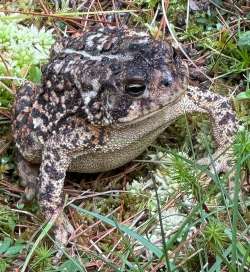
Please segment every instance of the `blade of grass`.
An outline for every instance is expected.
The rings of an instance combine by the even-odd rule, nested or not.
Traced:
[[[236,173],[234,179],[234,188],[233,207],[233,211],[232,230],[232,262],[234,270],[236,271],[237,255],[237,222],[238,224],[239,203],[240,183],[240,178],[241,166],[240,162],[238,162],[236,168]]]
[[[47,234],[52,227],[56,219],[57,218],[52,218],[52,219],[48,221],[48,222],[45,226],[35,242],[30,250],[20,271],[21,272],[25,272],[32,257],[36,249],[39,244]]]
[[[166,262],[167,267],[169,272],[171,272],[170,261],[169,263],[168,252],[166,246],[166,242],[164,230],[163,225],[161,210],[159,198],[157,188],[156,181],[154,176],[152,172],[151,175],[151,177],[153,182],[155,194],[156,195],[157,207],[158,217],[159,215],[160,228],[162,239],[164,254],[164,255]]]

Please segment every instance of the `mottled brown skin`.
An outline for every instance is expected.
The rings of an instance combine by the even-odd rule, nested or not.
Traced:
[[[218,146],[218,151],[213,156],[217,157],[225,151],[233,140],[237,129],[237,121],[227,98],[206,90],[200,90],[196,88],[186,87],[187,70],[179,60],[170,44],[153,40],[144,32],[137,32],[133,30],[115,28],[99,28],[84,34],[76,38],[66,38],[56,43],[52,49],[49,62],[43,69],[42,85],[37,86],[27,83],[17,92],[14,113],[13,131],[19,155],[18,167],[22,181],[26,188],[28,199],[32,197],[36,188],[40,205],[46,217],[50,218],[58,215],[63,203],[62,193],[66,171],[81,172],[97,172],[106,171],[120,166],[133,159],[145,150],[172,122],[185,113],[199,112],[208,114],[212,122],[214,136]],[[65,244],[67,240],[67,231],[62,224],[62,220],[57,219],[56,238]],[[224,171],[228,169],[228,154],[224,153],[216,162],[215,166],[217,171]]]

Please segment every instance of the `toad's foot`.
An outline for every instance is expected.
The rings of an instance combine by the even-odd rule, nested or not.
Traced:
[[[74,229],[66,215],[63,213],[62,209],[57,209],[51,217],[51,221],[55,221],[54,226],[54,230],[55,244],[56,254],[54,258],[53,259],[53,264],[55,265],[59,263],[65,251],[65,249],[68,243],[69,237],[74,233]]]
[[[234,161],[231,148],[226,151],[224,150],[218,150],[213,154],[212,155],[202,159],[198,160],[198,164],[204,165],[208,165],[212,173],[224,173],[229,172],[233,170]]]
[[[228,191],[231,196],[232,199],[233,197],[234,187],[235,181],[234,183],[235,175],[235,162],[232,150],[230,147],[226,152],[221,150],[217,150],[215,153],[208,157],[198,160],[198,163],[202,165],[206,165],[208,166],[210,171],[213,175],[223,173],[227,174],[228,186]],[[211,176],[209,180],[210,183],[213,179]]]

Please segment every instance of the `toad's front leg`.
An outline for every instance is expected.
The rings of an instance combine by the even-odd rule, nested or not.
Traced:
[[[55,219],[55,225],[54,229],[55,237],[55,241],[66,245],[68,240],[69,233],[73,232],[73,229],[66,218],[63,213],[63,203],[64,205],[63,190],[64,182],[67,169],[70,163],[70,158],[67,154],[67,152],[61,149],[50,144],[50,145],[44,148],[42,158],[42,162],[40,167],[39,180],[39,187],[38,198],[41,209],[46,219]]]
[[[204,89],[194,88],[190,87],[186,94],[180,102],[180,107],[182,112],[187,113],[196,112],[207,113],[212,123],[213,134],[218,147],[217,151],[212,155],[212,163],[210,158],[200,160],[200,164],[213,164],[211,168],[217,172],[225,172],[230,170],[233,158],[229,147],[233,142],[235,138],[236,133],[238,129],[238,122],[236,118],[236,115],[231,106],[228,98],[222,96]]]
[[[73,233],[73,228],[66,216],[62,213],[64,201],[63,191],[65,176],[74,155],[78,152],[91,147],[94,147],[98,139],[104,139],[98,135],[99,130],[86,129],[85,123],[77,122],[67,118],[67,125],[61,125],[59,129],[49,137],[44,145],[42,153],[42,161],[40,166],[38,192],[38,198],[41,209],[47,220],[48,219],[55,219],[54,233],[55,233],[55,241],[64,246],[68,243],[68,235]],[[55,259],[60,259],[62,252],[60,249]],[[75,128],[77,124],[79,127]],[[99,135],[102,135],[101,131]]]

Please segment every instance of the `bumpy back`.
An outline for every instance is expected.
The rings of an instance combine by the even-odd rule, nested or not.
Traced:
[[[90,122],[98,124],[108,124],[127,116],[129,112],[139,102],[134,100],[140,99],[141,108],[139,109],[142,115],[168,104],[180,95],[182,86],[186,77],[186,70],[176,56],[170,43],[153,40],[147,32],[124,28],[110,27],[99,27],[87,32],[77,37],[65,38],[55,44],[52,49],[49,63],[43,68],[43,89],[50,96],[52,90],[54,92],[53,97],[58,96],[53,102],[62,100],[67,102],[66,108],[72,112],[77,106]],[[134,90],[144,88],[145,92],[140,96],[134,97],[128,93],[129,89],[133,84]],[[55,105],[50,108],[55,109]]]

